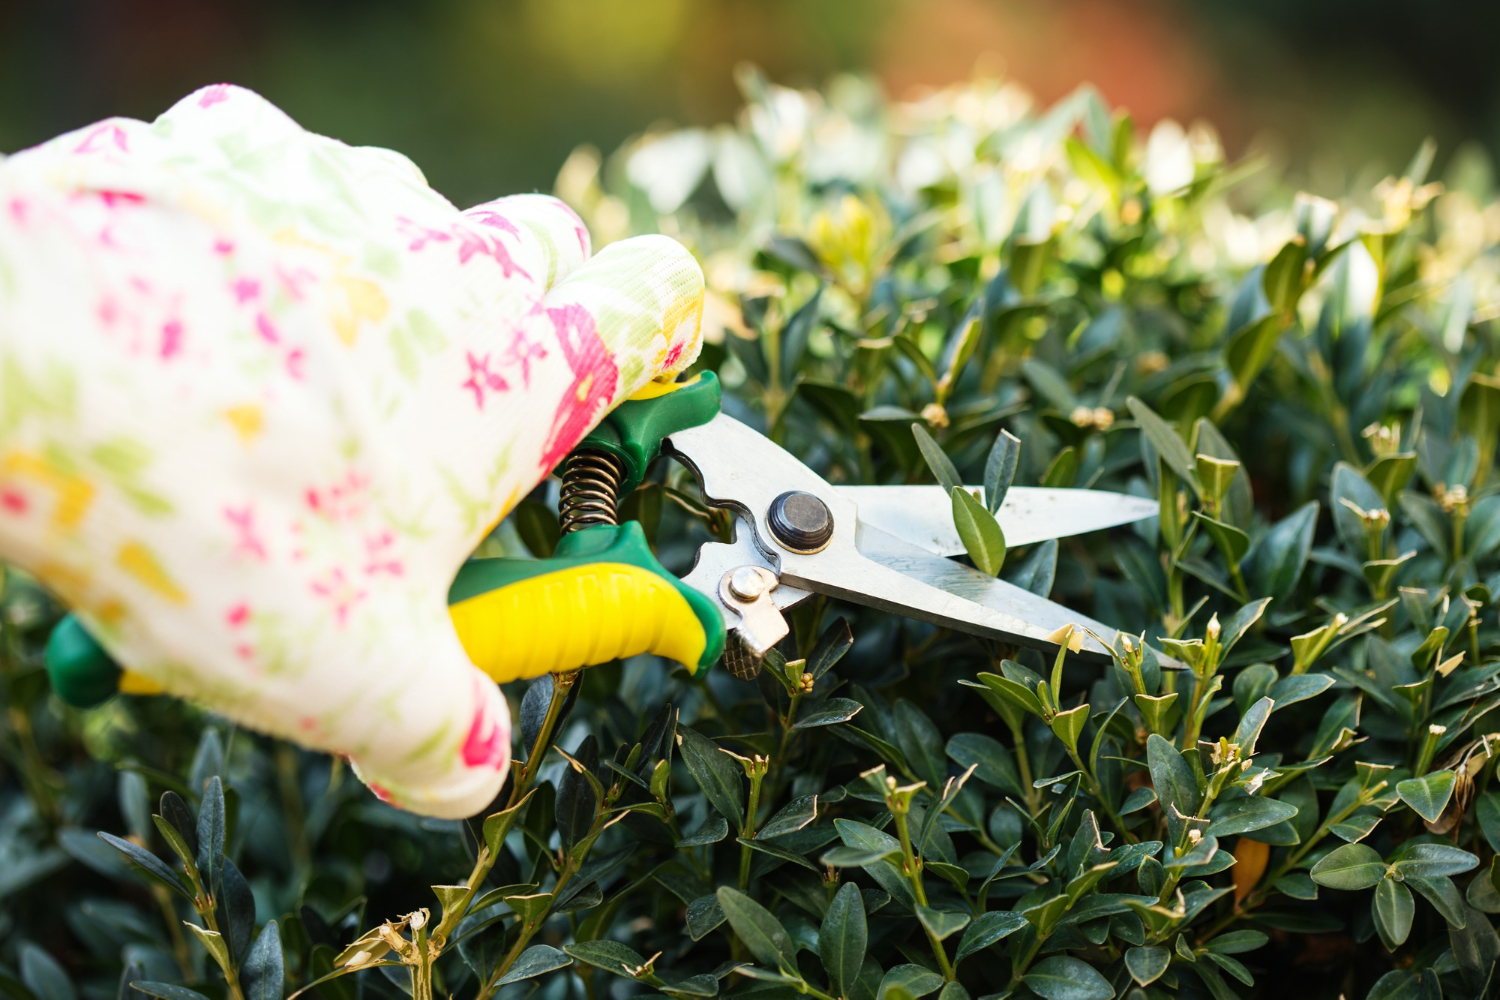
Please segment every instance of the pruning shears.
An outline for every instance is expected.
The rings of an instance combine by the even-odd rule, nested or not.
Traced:
[[[1056,652],[1062,627],[1075,624],[1074,651],[1085,658],[1107,659],[1117,631],[1032,592],[947,558],[964,551],[942,486],[834,486],[772,440],[722,411],[720,384],[711,371],[682,383],[653,383],[609,414],[564,462],[559,506],[563,533],[551,557],[472,559],[459,570],[448,595],[450,616],[471,661],[500,682],[566,671],[647,652],[669,657],[696,673],[722,658],[737,676],[752,677],[765,653],[789,633],[784,611],[816,593],[1019,646]],[[679,580],[657,561],[638,522],[619,520],[618,502],[637,488],[662,454],[677,459],[695,474],[708,504],[733,513],[733,541],[703,543],[691,572]],[[1158,513],[1153,500],[1097,490],[1012,487],[996,515],[1010,545],[1015,546],[1127,524]],[[117,690],[145,690],[123,673],[71,615],[48,641],[47,667],[59,695],[76,705],[96,704]]]
[[[595,663],[642,650],[669,656],[696,672],[724,657],[736,674],[752,673],[761,657],[789,632],[783,611],[816,593],[1016,645],[1055,652],[1059,628],[1080,625],[1081,656],[1107,659],[1117,631],[1030,591],[947,558],[964,551],[942,486],[834,486],[769,438],[722,411],[719,381],[710,371],[682,384],[658,385],[618,407],[583,441],[564,467],[560,505],[565,533],[551,560],[473,560],[461,570],[450,593],[450,610],[470,656],[499,680],[576,666],[579,648],[597,648]],[[694,472],[708,504],[734,514],[733,541],[704,543],[690,572],[678,580],[656,562],[637,522],[616,523],[615,504],[643,481],[652,462],[665,453]],[[1014,487],[997,515],[1010,545],[1027,544],[1139,521],[1159,512],[1153,500],[1105,491]],[[521,592],[563,583],[568,571],[581,573],[572,595],[517,600]],[[534,630],[525,650],[516,647],[523,623],[556,622],[554,630]],[[615,563],[617,579],[598,580],[600,564]],[[640,629],[661,632],[644,649]],[[657,602],[658,615],[644,615],[645,601]]]

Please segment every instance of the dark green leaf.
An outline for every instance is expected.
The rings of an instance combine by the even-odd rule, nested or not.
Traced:
[[[1385,864],[1373,849],[1363,844],[1343,844],[1319,860],[1310,871],[1311,877],[1317,884],[1341,890],[1355,890],[1368,888],[1380,882],[1385,876]]]
[[[902,753],[921,777],[934,789],[940,788],[946,775],[947,765],[940,732],[930,718],[909,701],[902,699],[895,705],[895,736]]]
[[[1147,749],[1148,766],[1158,798],[1165,811],[1175,808],[1186,817],[1195,814],[1201,801],[1198,785],[1192,769],[1173,745],[1161,736],[1153,734],[1148,738]]]
[[[689,936],[695,941],[700,940],[719,926],[725,922],[725,916],[715,896],[707,895],[694,900],[688,904],[685,913],[685,920]],[[586,960],[575,954],[581,960]]]
[[[572,961],[565,953],[543,943],[526,948],[516,959],[507,973],[496,982],[501,986],[531,978],[571,965]]]
[[[800,716],[792,728],[798,730],[841,724],[850,720],[862,710],[863,706],[858,702],[848,698],[829,698],[820,704],[813,706],[809,712]]]
[[[209,1000],[204,995],[188,988],[167,983],[144,981],[138,981],[131,984],[132,989],[142,994],[166,1000]]]
[[[1450,924],[1460,925],[1466,920],[1466,910],[1463,897],[1451,879],[1444,876],[1429,877],[1415,876],[1404,876],[1405,884],[1428,900],[1442,917]],[[1489,884],[1489,878],[1480,877],[1473,880],[1473,884]]]
[[[1241,757],[1249,759],[1256,751],[1256,746],[1262,729],[1267,719],[1275,706],[1274,700],[1269,697],[1262,697],[1247,709],[1230,741],[1241,748]]]
[[[1406,779],[1397,784],[1397,792],[1400,798],[1426,821],[1436,823],[1451,797],[1456,783],[1456,774],[1449,770],[1438,770],[1419,778]]]
[[[898,966],[888,971],[882,979],[876,994],[876,1000],[914,1000],[932,993],[941,988],[944,982],[943,977],[918,965],[907,964]]]
[[[712,805],[737,829],[744,826],[744,773],[741,767],[715,744],[689,727],[678,726],[677,731],[681,755],[689,771]]]
[[[728,887],[720,887],[716,894],[720,908],[739,939],[760,964],[773,969],[796,970],[796,948],[784,927],[769,911],[743,893]]]
[[[956,963],[988,947],[1027,925],[1027,920],[1021,913],[1010,911],[991,911],[980,914],[966,929],[960,939],[955,959]]]
[[[219,907],[221,913],[220,924],[236,962],[243,960],[250,946],[255,927],[255,901],[248,882],[233,861],[226,857],[223,861]]]
[[[681,848],[701,846],[723,840],[728,834],[728,822],[722,817],[716,813],[710,815],[695,831],[687,835],[676,845]]]
[[[834,896],[823,919],[819,935],[819,955],[837,996],[850,996],[864,961],[867,944],[867,922],[863,899],[858,887],[853,882],[845,882]]]
[[[255,940],[241,966],[241,982],[246,1000],[282,1000],[284,984],[284,957],[277,922],[273,920],[267,923]]]
[[[199,813],[197,831],[198,849],[197,866],[204,884],[212,891],[217,890],[225,841],[225,803],[222,782],[218,775],[214,774],[207,780]]]
[[[807,659],[806,669],[816,679],[820,678],[844,656],[852,646],[853,639],[848,620],[844,618],[836,618],[824,631],[814,649]]]
[[[73,984],[60,964],[48,953],[31,942],[23,942],[19,949],[21,980],[38,1000],[74,1000],[77,994]]]
[[[1491,791],[1477,797],[1475,804],[1475,812],[1478,825],[1486,841],[1492,850],[1500,853],[1500,792]]]
[[[942,911],[926,906],[918,905],[917,910],[918,920],[932,936],[941,941],[960,931],[970,923],[970,917],[966,914],[953,911]]]
[[[950,739],[946,748],[947,756],[963,768],[976,767],[975,776],[980,780],[996,788],[1020,797],[1025,796],[1011,753],[1005,746],[989,736],[975,733],[960,733]]]
[[[1480,991],[1490,983],[1497,962],[1500,958],[1500,937],[1484,914],[1471,908],[1465,914],[1466,918],[1463,926],[1449,925],[1448,930],[1453,956],[1463,981],[1471,990]]]
[[[1070,956],[1054,955],[1036,963],[1023,977],[1026,986],[1046,1000],[1111,1000],[1115,994],[1108,981],[1090,965]]]
[[[210,777],[224,775],[224,753],[221,739],[216,729],[211,724],[203,730],[189,770],[188,786],[193,795],[200,796],[204,794]]]
[[[1256,796],[1229,799],[1216,804],[1210,812],[1211,821],[1206,833],[1215,836],[1224,836],[1264,829],[1295,816],[1297,812],[1296,807],[1286,802]]]
[[[969,556],[977,569],[990,576],[997,576],[1003,566],[1006,553],[1006,544],[1003,532],[996,518],[966,490],[960,487],[951,490],[952,511],[955,526]]]
[[[532,752],[546,719],[553,693],[553,682],[550,674],[543,674],[532,682],[527,688],[522,698],[519,714],[520,722],[521,744],[528,755]]]
[[[1014,478],[1020,450],[1020,440],[1003,429],[998,436],[987,457],[984,473],[984,487],[985,507],[992,513],[997,513]]]
[[[818,799],[816,795],[798,797],[779,810],[756,831],[757,839],[770,839],[790,834],[802,829],[815,820],[817,813]]]
[[[1141,986],[1147,986],[1159,978],[1166,970],[1171,960],[1171,953],[1165,947],[1135,947],[1127,950],[1125,954],[1125,963],[1132,978]]]
[[[1277,601],[1285,600],[1292,592],[1301,576],[1310,554],[1319,508],[1315,501],[1301,507],[1271,527],[1255,546],[1247,558],[1246,578],[1253,593],[1271,597]]]
[[[1480,860],[1474,855],[1450,844],[1418,843],[1407,841],[1387,859],[1404,877],[1413,875],[1423,877],[1450,876],[1468,871],[1478,866]]]
[[[575,942],[564,946],[562,950],[569,956],[587,965],[627,978],[635,978],[631,971],[645,964],[645,957],[623,944],[612,940],[602,939],[598,940]]]
[[[1127,401],[1127,406],[1146,437],[1162,459],[1195,496],[1202,496],[1202,490],[1197,478],[1194,459],[1186,444],[1176,430],[1138,398],[1130,397]]]
[[[1203,527],[1214,541],[1229,566],[1238,566],[1248,551],[1250,543],[1248,535],[1238,528],[1207,516],[1195,510],[1192,515]]]
[[[810,299],[793,314],[782,330],[779,344],[782,380],[784,384],[791,385],[803,367],[802,360],[810,335],[817,324],[822,287],[820,286]]]
[[[1057,565],[1058,543],[1057,539],[1048,539],[1034,546],[1024,560],[1010,565],[1003,574],[1004,579],[1040,597],[1046,597],[1050,594],[1055,578]]]
[[[555,820],[564,850],[570,848],[584,837],[592,826],[599,801],[586,773],[590,774],[599,770],[599,757],[596,739],[591,733],[580,742],[558,781],[555,808]]]
[[[921,423],[912,423],[912,432],[922,455],[938,482],[949,492],[963,489],[963,483],[952,461]]]
[[[1282,707],[1317,696],[1335,684],[1335,678],[1326,674],[1303,674],[1283,678],[1273,683],[1267,694],[1277,705]]]
[[[150,875],[158,881],[186,899],[192,900],[192,895],[183,884],[181,879],[163,862],[152,853],[126,840],[101,831],[97,836],[125,856],[130,862]]]
[[[1414,900],[1410,892],[1403,883],[1390,879],[1384,879],[1376,885],[1372,910],[1376,927],[1387,950],[1391,950],[1405,942],[1410,932],[1415,910]]]

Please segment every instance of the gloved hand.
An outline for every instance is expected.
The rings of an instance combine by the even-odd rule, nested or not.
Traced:
[[[510,717],[500,689],[466,657],[450,619],[445,597],[456,570],[489,529],[619,400],[690,365],[698,351],[703,277],[688,252],[667,237],[640,237],[590,255],[586,228],[552,197],[515,196],[458,213],[403,156],[311,135],[259,96],[226,85],[195,92],[153,123],[110,119],[0,161],[0,557],[33,573],[70,605],[136,682],[199,701],[247,727],[347,756],[377,795],[420,813],[459,818],[483,808],[501,788],[509,762]]]

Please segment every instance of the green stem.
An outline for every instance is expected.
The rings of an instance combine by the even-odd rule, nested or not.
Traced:
[[[927,907],[927,899],[921,875],[922,864],[913,849],[908,826],[908,818],[906,809],[892,809],[903,855],[903,871],[909,882],[918,905]],[[939,964],[945,979],[952,982],[955,978],[955,972],[942,943],[933,932],[924,925],[924,929],[935,957]]]
[[[1040,809],[1032,771],[1026,746],[1024,732],[1024,723],[1012,725],[1010,726],[1015,746],[1015,757],[1029,814],[1036,815]]]
[[[191,980],[194,975],[192,967],[191,954],[186,938],[181,929],[181,922],[174,908],[171,891],[159,883],[153,883],[152,892],[161,910],[171,938],[173,955],[184,979]]]
[[[760,798],[761,786],[766,770],[759,766],[759,757],[756,764],[751,769],[746,822],[740,835],[746,840],[752,840],[755,835]],[[741,844],[738,886],[741,892],[748,890],[752,851],[748,846]]]
[[[188,871],[195,891],[194,907],[209,931],[222,936],[215,914],[216,903],[212,895],[203,885],[199,871],[195,868]],[[231,956],[228,966],[221,968],[232,1000],[245,1000],[238,979],[238,969]]]
[[[1208,690],[1210,678],[1206,677],[1195,677],[1193,691],[1185,718],[1185,724],[1181,749],[1188,750],[1195,748],[1201,731],[1201,721],[1199,717],[1199,708],[1202,700]]]
[[[433,1000],[432,971],[432,956],[425,923],[413,933],[413,942],[417,956],[417,964],[410,967],[413,1000]]]
[[[503,816],[496,843],[503,844],[518,815],[515,807],[525,798],[550,747],[552,738],[568,695],[579,679],[578,672],[553,675],[553,687],[546,714],[527,759],[516,774]],[[474,866],[466,882],[466,892],[452,908],[444,913],[430,937],[433,959],[440,955],[449,936],[466,914],[471,903],[498,858],[491,855],[486,845],[481,842]]]
[[[557,879],[550,892],[554,904],[569,882],[581,868],[596,840],[613,821],[611,810],[621,790],[616,784],[598,810],[590,830],[567,855]],[[499,982],[526,948],[530,941],[552,915],[550,905],[548,910],[533,921],[522,923],[518,928],[517,938],[476,995],[476,1000],[488,1000],[499,987]]]
[[[1034,959],[1041,945],[1045,939],[1039,932],[1027,951],[1014,963],[1011,981],[1012,987],[1020,985],[1026,970]]]
[[[1185,869],[1178,868],[1169,875],[1158,898],[1158,903],[1165,904],[1180,881]],[[1200,813],[1206,817],[1215,799],[1214,787],[1211,783],[1203,801],[1195,812]],[[1183,833],[1173,844],[1174,856],[1180,855],[1185,847],[1192,825],[1188,823],[1183,826]]]
[[[1229,566],[1232,579],[1237,591],[1239,598],[1242,603],[1249,603],[1250,597],[1247,584],[1238,563],[1230,562]]]

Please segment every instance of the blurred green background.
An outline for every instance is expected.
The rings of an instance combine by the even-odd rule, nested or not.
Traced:
[[[1049,102],[1087,79],[1146,125],[1162,117],[1213,122],[1233,157],[1255,148],[1282,162],[1308,188],[1326,195],[1402,165],[1427,134],[1440,140],[1441,162],[1465,149],[1500,150],[1500,75],[1495,72],[1493,40],[1500,35],[1500,4],[1387,0],[851,0],[17,0],[0,0],[0,150],[13,151],[114,113],[149,119],[199,85],[228,80],[260,91],[308,127],[353,143],[389,146],[412,156],[435,187],[463,206],[517,190],[548,189],[568,151],[585,142],[607,150],[654,123],[711,124],[732,117],[739,102],[731,71],[741,60],[756,63],[780,83],[813,85],[842,70],[872,74],[897,98],[967,77],[977,68],[1015,78]]]

